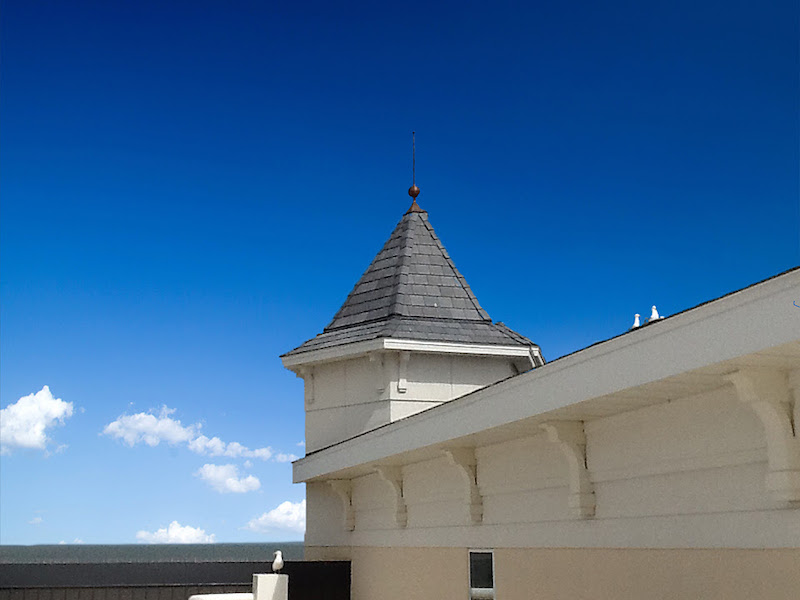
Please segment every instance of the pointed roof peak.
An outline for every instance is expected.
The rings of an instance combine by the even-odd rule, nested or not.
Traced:
[[[339,310],[322,333],[289,353],[293,354],[344,345],[375,338],[398,338],[427,341],[514,346],[535,346],[532,342],[501,324],[495,323],[481,306],[463,276],[458,270],[430,224],[427,213],[414,201],[398,223],[388,240],[356,284]]]
[[[481,307],[464,278],[456,268],[427,218],[427,213],[414,203],[397,225],[389,239],[357,283],[344,303],[325,330],[331,330],[384,319],[394,316],[419,318],[476,321],[491,321],[490,317]]]
[[[407,215],[411,213],[427,213],[427,211],[426,211],[419,206],[416,200],[417,199],[414,199],[411,205],[405,214]]]

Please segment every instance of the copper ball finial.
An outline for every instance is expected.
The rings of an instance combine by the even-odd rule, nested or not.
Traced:
[[[409,196],[411,196],[414,200],[418,196],[420,192],[420,188],[416,185],[412,185],[409,189],[408,192]]]

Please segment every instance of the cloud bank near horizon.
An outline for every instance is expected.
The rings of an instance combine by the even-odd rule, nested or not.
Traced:
[[[136,533],[136,539],[143,543],[160,544],[184,544],[215,543],[217,537],[213,534],[207,534],[204,529],[187,526],[183,526],[177,521],[173,521],[166,527],[160,528],[152,532],[141,530]]]

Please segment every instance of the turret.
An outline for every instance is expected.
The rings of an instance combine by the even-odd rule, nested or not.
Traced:
[[[309,453],[451,400],[544,363],[539,347],[523,336],[488,317],[430,225],[427,213],[416,203],[417,186],[408,191],[414,201],[324,332],[282,356],[284,366],[305,380],[306,449]]]

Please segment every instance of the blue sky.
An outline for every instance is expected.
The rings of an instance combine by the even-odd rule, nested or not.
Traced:
[[[61,2],[1,1],[0,228],[0,398],[6,442],[0,460],[0,543],[127,543],[189,540],[230,542],[301,539],[303,487],[291,484],[290,455],[303,455],[302,384],[277,358],[323,329],[409,205],[411,131],[416,129],[419,202],[488,314],[536,341],[549,360],[623,332],[654,303],[667,316],[800,264],[800,202],[798,198],[798,9],[795,1],[741,2],[479,3]]]

